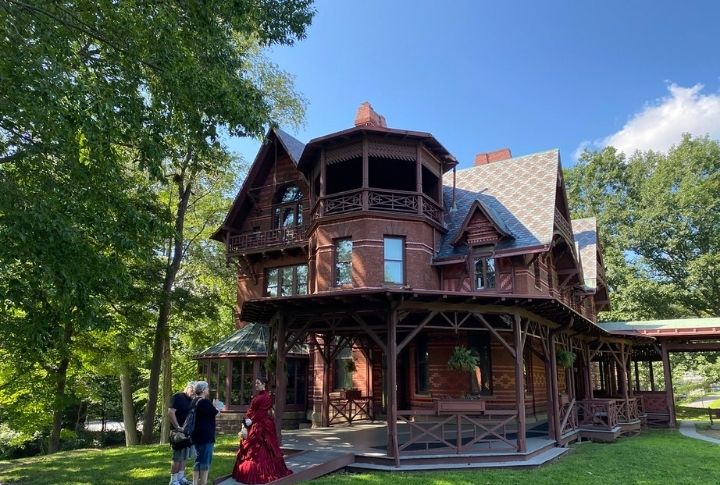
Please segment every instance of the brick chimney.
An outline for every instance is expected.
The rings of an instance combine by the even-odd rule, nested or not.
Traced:
[[[475,166],[483,165],[505,160],[512,158],[511,151],[509,148],[503,148],[498,150],[490,152],[486,152],[477,154],[475,158]]]
[[[358,109],[355,117],[354,124],[356,127],[363,126],[368,126],[387,127],[386,121],[384,117],[375,112],[371,105],[366,101],[361,104]]]

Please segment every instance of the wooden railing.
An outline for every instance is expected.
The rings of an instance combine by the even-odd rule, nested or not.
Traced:
[[[374,420],[371,397],[357,397],[349,396],[345,398],[330,399],[330,417],[329,424],[347,423],[351,425],[354,421],[363,420]]]
[[[590,400],[578,401],[578,419],[580,427],[590,427],[610,430],[614,428],[618,425],[618,412],[617,401],[614,399],[594,399]]]
[[[312,216],[316,219],[327,215],[342,214],[364,210],[408,214],[416,214],[425,216],[439,224],[443,223],[443,210],[439,204],[426,195],[414,192],[394,190],[360,189],[351,190],[329,195],[318,200],[312,210]]]
[[[576,404],[576,400],[574,398],[572,401],[563,405],[560,411],[561,435],[563,435],[569,432],[573,431],[578,428],[578,416]]]
[[[627,407],[624,400],[617,400],[618,414],[618,418],[620,422],[626,423],[640,419],[640,414],[638,404],[638,399],[634,398],[629,398]]]
[[[236,253],[240,253],[250,249],[280,247],[296,246],[307,241],[306,232],[306,226],[294,226],[296,227],[277,228],[264,231],[254,231],[246,232],[231,236],[228,240],[227,247],[228,254]]]
[[[414,410],[398,410],[398,420],[406,424],[406,429],[398,433],[399,452],[425,450],[440,447],[455,453],[471,452],[476,444],[486,444],[491,448],[519,451],[519,443],[517,437],[517,420],[518,416],[516,410],[489,410],[478,413],[460,412],[445,412],[434,409],[418,409]]]
[[[648,425],[667,426],[670,422],[670,415],[667,397],[665,391],[640,391],[636,393],[638,401],[638,412],[640,416]]]

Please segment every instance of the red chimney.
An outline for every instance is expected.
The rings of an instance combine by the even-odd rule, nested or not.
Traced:
[[[367,101],[362,103],[358,109],[355,117],[354,124],[356,127],[363,126],[368,126],[387,127],[387,125],[384,117],[375,112],[371,105]]]
[[[505,148],[490,152],[480,153],[476,155],[475,160],[475,166],[483,165],[500,161],[506,160],[512,158],[511,151],[509,148]]]

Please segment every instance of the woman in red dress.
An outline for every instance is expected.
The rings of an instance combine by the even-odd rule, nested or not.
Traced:
[[[255,386],[258,393],[252,400],[244,421],[248,431],[247,438],[241,441],[232,475],[235,480],[245,484],[264,484],[292,474],[285,464],[278,442],[274,420],[270,414],[272,404],[269,394],[266,389],[268,380],[262,376],[255,381]]]

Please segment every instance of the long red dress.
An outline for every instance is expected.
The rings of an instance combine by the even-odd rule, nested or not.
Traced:
[[[284,461],[277,438],[275,423],[269,412],[272,406],[271,400],[267,391],[262,391],[253,398],[246,416],[253,420],[248,432],[247,439],[241,441],[232,474],[234,479],[245,484],[262,484],[270,482],[291,474]]]

